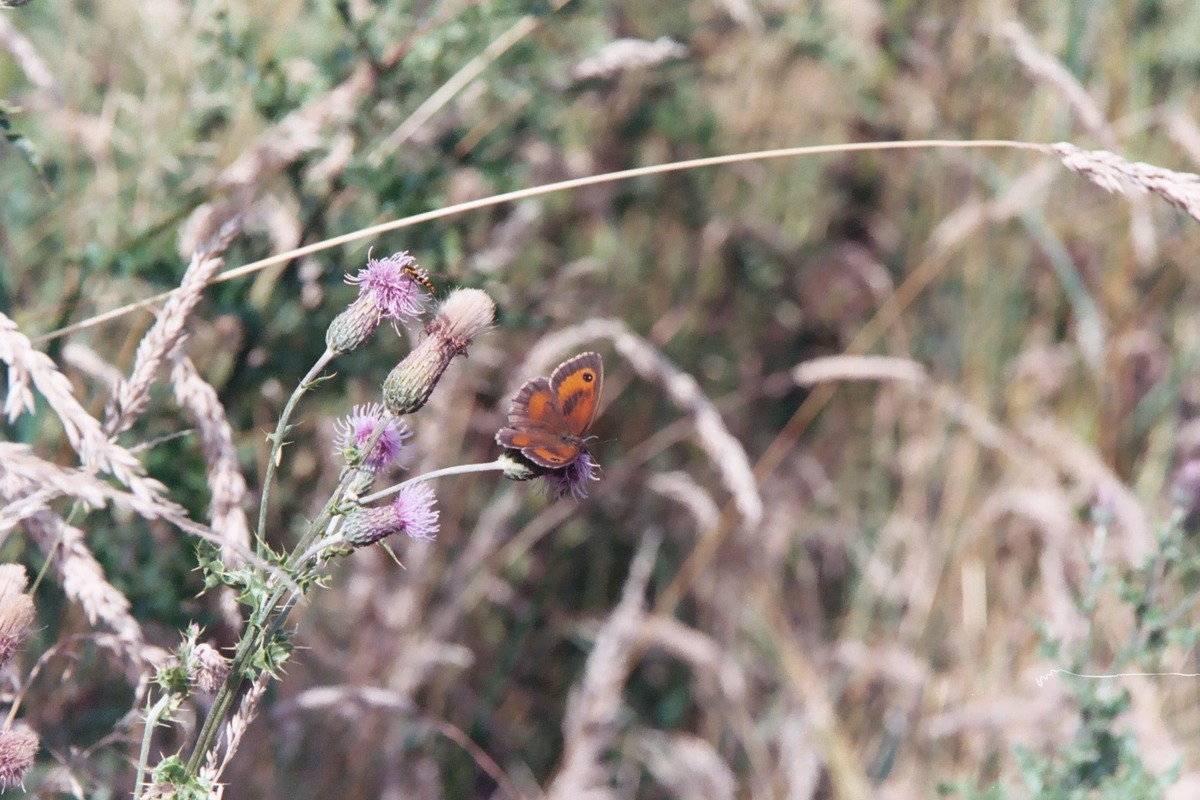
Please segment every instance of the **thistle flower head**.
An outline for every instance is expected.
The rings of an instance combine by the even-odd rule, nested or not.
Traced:
[[[326,333],[326,344],[335,353],[349,352],[364,343],[374,332],[381,320],[386,319],[396,322],[405,318],[416,318],[424,309],[427,296],[425,288],[428,284],[427,276],[407,252],[401,252],[384,259],[368,259],[368,265],[356,275],[347,277],[346,282],[360,287],[358,298],[332,322]]]
[[[427,294],[425,288],[428,283],[428,275],[417,266],[416,260],[406,250],[383,259],[368,258],[368,265],[357,274],[346,278],[347,283],[360,286],[360,298],[368,296],[383,318],[394,321],[407,317],[416,317],[424,310]]]
[[[6,790],[14,786],[23,786],[23,779],[32,766],[40,744],[39,737],[31,730],[21,725],[8,729],[0,730],[0,790]]]
[[[28,582],[26,571],[24,565],[11,563],[0,565],[0,596],[24,592]]]
[[[341,533],[347,542],[357,547],[365,547],[395,533],[404,532],[412,538],[422,540],[433,540],[439,528],[439,512],[436,507],[436,497],[431,487],[427,483],[421,482],[403,487],[392,502],[384,506],[360,509],[348,514]]]
[[[335,423],[335,445],[349,463],[360,457],[362,465],[376,473],[404,460],[407,453],[405,448],[412,434],[403,420],[388,414],[381,404],[355,405],[351,414]],[[361,451],[380,428],[384,429],[369,454],[362,455]]]
[[[510,480],[525,481],[541,477],[544,481],[540,488],[550,497],[557,500],[569,496],[574,497],[577,501],[586,498],[588,491],[588,482],[600,480],[600,466],[585,450],[577,460],[562,468],[550,469],[536,465],[527,459],[517,450],[509,450],[497,459],[503,466],[503,475]]]
[[[472,341],[490,325],[495,313],[495,305],[484,291],[476,289],[459,289],[452,293],[442,305],[436,317],[425,329],[426,336],[386,378],[382,391],[384,402],[389,411],[398,416],[413,413],[424,406],[451,360],[456,356],[465,354]]]
[[[561,499],[571,495],[577,502],[587,497],[589,481],[599,481],[599,465],[593,460],[588,452],[583,452],[577,460],[563,468],[547,471],[542,477],[544,481],[542,487],[553,499]]]

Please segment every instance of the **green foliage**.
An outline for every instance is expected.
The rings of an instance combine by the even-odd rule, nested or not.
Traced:
[[[941,794],[991,800],[1015,796],[1047,800],[1086,800],[1090,798],[1160,798],[1180,776],[1182,763],[1159,774],[1147,767],[1141,747],[1129,726],[1131,699],[1129,691],[1120,687],[1121,674],[1133,672],[1154,674],[1179,641],[1192,642],[1196,638],[1169,625],[1191,601],[1191,596],[1182,600],[1183,606],[1171,605],[1163,593],[1163,583],[1172,580],[1176,571],[1190,571],[1198,552],[1182,524],[1185,516],[1177,510],[1170,522],[1162,526],[1155,553],[1144,565],[1117,574],[1102,563],[1094,563],[1093,589],[1110,588],[1114,596],[1131,611],[1136,626],[1130,645],[1118,651],[1112,664],[1104,669],[1111,677],[1077,675],[1090,662],[1094,652],[1092,640],[1081,643],[1069,656],[1072,669],[1042,678],[1069,681],[1080,720],[1070,740],[1040,752],[1018,743],[1014,748],[1021,785],[1019,790],[998,782],[982,792],[969,784],[944,785]],[[1064,644],[1042,628],[1044,656],[1053,661],[1064,664]],[[1095,595],[1079,598],[1080,609],[1096,615],[1099,609]],[[1101,535],[1112,518],[1107,513],[1098,517],[1097,533]],[[1106,575],[1103,585],[1095,578]]]
[[[204,780],[194,775],[190,775],[179,756],[173,755],[165,758],[161,761],[152,774],[152,783],[159,787],[171,787],[174,792],[171,800],[211,800],[215,787],[212,782]]]
[[[1096,796],[1153,798],[1160,796],[1167,784],[1144,768],[1131,736],[1117,732],[1118,719],[1129,709],[1128,693],[1104,688],[1097,692],[1089,687],[1076,693],[1081,709],[1081,726],[1075,737],[1051,756],[1039,757],[1018,747],[1019,768],[1028,796],[1048,800],[1073,800]]]
[[[42,161],[34,144],[26,137],[14,130],[10,117],[11,111],[4,103],[0,101],[0,133],[5,141],[15,149],[25,162],[38,177],[46,188],[50,188]],[[12,5],[19,5],[22,3],[15,3]]]

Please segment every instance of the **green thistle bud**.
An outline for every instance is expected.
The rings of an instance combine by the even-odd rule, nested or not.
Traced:
[[[370,297],[363,295],[356,300],[332,321],[326,332],[326,345],[333,353],[346,353],[358,348],[370,338],[378,326],[381,318],[379,311]]]
[[[397,416],[414,413],[425,405],[445,370],[456,353],[451,348],[447,348],[442,340],[435,337],[426,337],[388,375],[382,387],[382,397],[387,410]]]

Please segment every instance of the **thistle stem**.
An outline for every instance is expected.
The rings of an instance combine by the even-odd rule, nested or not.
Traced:
[[[279,419],[275,432],[271,437],[271,451],[267,464],[263,484],[263,490],[256,533],[257,551],[261,556],[264,541],[266,520],[275,471],[281,459],[281,453],[290,418],[296,406],[303,395],[310,387],[320,372],[334,357],[335,353],[327,348],[300,382],[288,401]]]
[[[168,693],[163,695],[152,707],[148,708],[137,768],[137,775],[134,794],[135,799],[140,800],[144,788],[150,748],[154,729],[157,727],[159,720],[169,705],[172,695]]]
[[[419,475],[363,498],[359,502],[363,505],[383,499],[398,492],[406,486],[452,475],[491,471],[502,471],[507,467],[500,459],[492,462],[452,466],[436,470]]]

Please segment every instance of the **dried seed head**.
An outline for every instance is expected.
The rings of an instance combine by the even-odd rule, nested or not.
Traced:
[[[342,529],[342,536],[355,547],[365,547],[395,533],[403,532],[415,539],[432,540],[439,529],[439,512],[436,507],[436,497],[431,487],[423,482],[409,485],[400,490],[395,499],[388,505],[357,510],[348,515]]]
[[[230,671],[229,663],[219,652],[206,643],[199,643],[193,651],[193,658],[194,672],[190,677],[202,691],[210,693],[216,692],[219,687],[223,684]]]
[[[436,318],[425,328],[426,336],[389,375],[384,383],[382,392],[385,405],[390,412],[398,416],[413,413],[424,406],[451,360],[458,355],[464,355],[472,341],[489,326],[494,316],[495,306],[486,293],[477,289],[460,289],[452,293],[442,305]]]
[[[38,736],[31,730],[23,726],[0,730],[0,790],[5,790],[14,786],[23,786],[23,779],[31,767],[40,745]]]
[[[467,288],[454,291],[442,305],[437,316],[426,328],[426,333],[442,339],[450,345],[455,347],[459,354],[465,354],[467,348],[473,340],[490,326],[495,316],[495,305],[486,292],[478,289]]]
[[[12,594],[18,594],[24,591],[28,583],[25,567],[19,564],[2,564],[0,568],[0,597]]]
[[[34,605],[31,596],[24,594],[11,594],[0,597],[0,667],[8,663],[29,634],[35,615]]]

